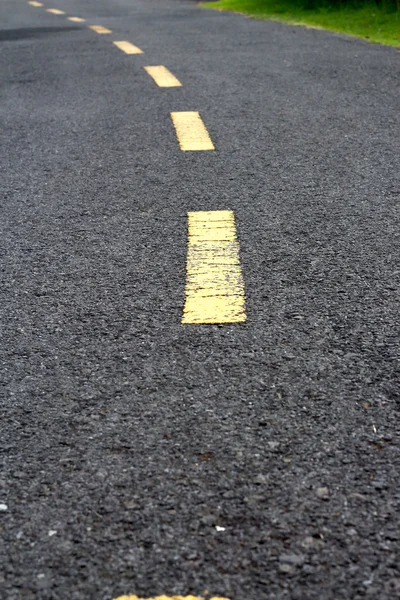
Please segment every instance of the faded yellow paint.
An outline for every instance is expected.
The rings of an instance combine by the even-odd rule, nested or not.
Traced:
[[[151,76],[159,87],[178,87],[182,85],[178,79],[164,66],[145,66],[144,68],[149,75]]]
[[[68,21],[69,20],[73,22],[85,22],[85,19],[78,17],[68,17]]]
[[[239,265],[230,265],[228,269],[223,269],[219,266],[212,265],[203,271],[193,269],[188,274],[186,285],[186,293],[192,297],[198,296],[203,297],[203,290],[212,288],[216,295],[224,295],[226,292],[227,284],[230,288],[230,292],[236,296],[240,296],[242,291],[241,280],[241,270]]]
[[[171,117],[176,130],[176,134],[182,151],[191,151],[214,150],[214,146],[198,112],[172,112]]]
[[[52,8],[48,9],[45,10],[48,12],[57,15],[63,15],[66,13],[63,11],[58,9]]]
[[[115,45],[126,54],[143,54],[143,51],[139,48],[133,44],[127,41],[114,41],[113,44]]]
[[[196,597],[191,595],[187,596],[167,596],[163,595],[145,599],[139,597],[131,594],[132,595],[123,595],[113,600],[204,600],[204,597]],[[209,600],[229,600],[228,598],[214,597]]]
[[[240,263],[239,252],[234,215],[233,211],[201,211],[188,213],[188,228],[187,275],[185,291],[185,302],[182,320],[182,324],[210,324],[243,322],[246,320],[244,283]]]
[[[112,32],[112,31],[102,26],[98,25],[92,25],[88,27],[99,34],[111,34]]]
[[[39,7],[43,7],[43,3],[35,1],[36,0],[31,0],[33,1],[29,1],[28,4],[32,5],[30,6]]]

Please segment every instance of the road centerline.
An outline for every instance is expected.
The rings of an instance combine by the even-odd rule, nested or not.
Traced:
[[[113,44],[119,48],[122,51],[127,54],[143,54],[143,51],[138,47],[128,41],[113,41]]]
[[[112,32],[112,31],[100,25],[90,25],[89,28],[99,34],[111,34]]]
[[[239,244],[237,240],[235,221],[233,211],[201,211],[188,213],[188,246],[187,253],[185,299],[182,321],[183,324],[207,324],[236,323],[246,321],[245,300],[245,291],[239,256]]]
[[[183,85],[180,82],[165,66],[145,66],[144,68],[146,71],[153,79],[159,87],[179,87]]]
[[[171,112],[171,116],[176,132],[177,137],[182,151],[192,151],[213,150],[215,149],[207,130],[198,112],[192,111],[188,111],[184,112]]]

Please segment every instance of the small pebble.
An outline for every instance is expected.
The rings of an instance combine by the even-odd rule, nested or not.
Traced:
[[[267,484],[269,481],[269,477],[265,475],[261,474],[260,474],[255,477],[254,482],[257,484],[262,484],[260,485]]]
[[[268,441],[267,444],[271,450],[274,450],[278,448],[279,446],[279,442],[275,441]]]
[[[295,568],[294,566],[287,563],[281,563],[283,564],[279,564],[279,571],[286,574],[291,575],[293,575],[295,572]]]
[[[313,537],[309,536],[306,536],[301,543],[302,547],[306,549],[310,549],[316,546],[316,541]]]
[[[8,506],[6,504],[2,503],[1,505],[0,503],[0,511],[6,511],[8,510]]]
[[[282,563],[290,564],[295,566],[299,566],[303,564],[305,562],[305,558],[304,555],[290,554],[282,554],[279,558],[279,562]]]
[[[316,496],[321,499],[328,499],[329,497],[329,489],[326,487],[320,487],[316,489]]]

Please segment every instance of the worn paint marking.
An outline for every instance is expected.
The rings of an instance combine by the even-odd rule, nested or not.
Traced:
[[[31,0],[33,1],[29,1],[28,4],[32,5],[30,6],[39,7],[43,7],[43,3],[35,1],[36,0]]]
[[[188,226],[187,275],[185,291],[185,302],[182,320],[182,324],[205,324],[234,323],[246,321],[244,285],[239,256],[239,244],[237,240],[234,213],[230,211],[216,211],[204,212],[188,212]]]
[[[88,27],[99,34],[111,34],[112,32],[112,31],[100,25],[92,25]]]
[[[145,66],[144,68],[146,71],[153,79],[159,87],[178,87],[182,85],[178,79],[164,66]]]
[[[85,19],[84,18],[76,17],[68,17],[68,21],[69,20],[73,22],[85,22]]]
[[[66,13],[63,11],[58,9],[52,8],[48,9],[45,10],[48,12],[57,15],[63,15]]]
[[[143,54],[143,51],[139,48],[133,44],[127,41],[114,41],[113,44],[114,44],[121,50],[127,54]]]
[[[198,112],[172,112],[171,117],[174,125],[181,150],[189,151],[214,150],[214,146]]]
[[[187,596],[171,596],[171,597],[163,595],[154,597],[155,598],[150,598],[144,599],[132,594],[128,595],[123,595],[113,600],[204,600],[204,597],[196,597],[191,595]],[[217,597],[213,597],[209,600],[230,600],[227,598]]]

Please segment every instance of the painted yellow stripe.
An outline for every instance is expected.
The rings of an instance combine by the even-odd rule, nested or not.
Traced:
[[[188,232],[187,275],[185,293],[185,304],[183,314],[182,323],[212,324],[245,322],[246,318],[244,285],[239,256],[239,244],[237,240],[234,213],[230,211],[212,211],[208,212],[188,212]]]
[[[50,8],[51,9],[46,9],[47,12],[58,15],[63,15],[66,13],[63,11],[58,9]]]
[[[92,25],[88,27],[99,34],[111,34],[112,32],[112,31],[102,26],[98,25]]]
[[[40,2],[38,2],[34,0],[30,1],[27,3],[31,5],[32,6],[37,7],[41,7],[44,5]]]
[[[68,21],[69,20],[73,22],[84,22],[85,20],[85,19],[78,17],[68,17]]]
[[[114,41],[113,44],[114,44],[121,50],[127,54],[143,54],[143,51],[139,48],[133,44],[127,41]]]
[[[198,112],[174,112],[170,114],[175,127],[176,135],[178,139],[181,150],[187,151],[190,150],[214,150],[214,145],[211,140],[207,130]]]
[[[177,136],[181,150],[186,151],[214,150],[214,146],[198,112],[172,112],[171,117],[175,127]]]
[[[164,66],[145,66],[144,68],[148,74],[152,77],[159,87],[177,87],[182,85],[178,79]]]

